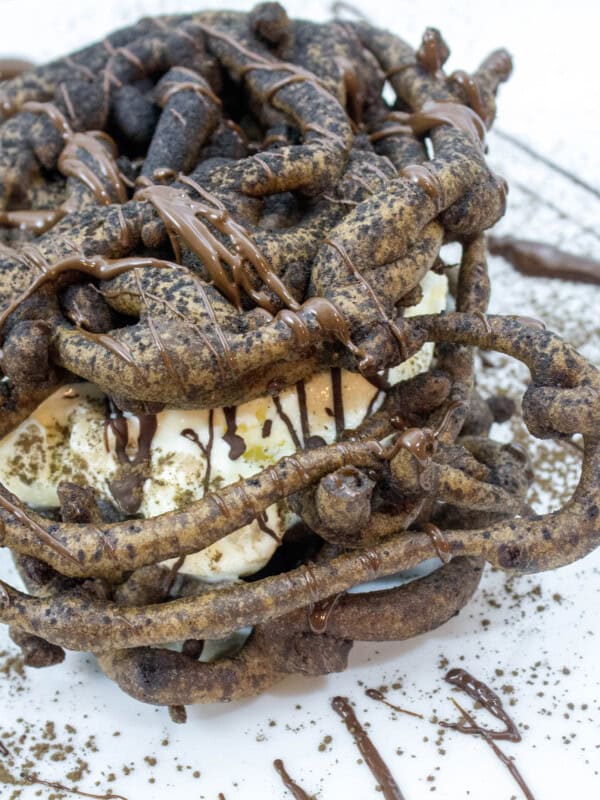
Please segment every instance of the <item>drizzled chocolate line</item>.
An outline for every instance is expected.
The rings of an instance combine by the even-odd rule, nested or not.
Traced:
[[[326,633],[328,624],[332,612],[340,598],[345,593],[338,593],[328,598],[313,604],[308,613],[308,624],[312,633],[320,635]]]
[[[354,740],[367,765],[380,785],[385,800],[406,800],[387,766],[365,730],[360,723],[346,697],[336,696],[331,702],[332,709],[340,716]]]
[[[381,691],[374,688],[365,689],[366,696],[387,706],[396,712],[400,713],[421,719],[424,719],[423,715],[413,711],[405,709],[390,702]]]
[[[340,438],[345,429],[345,415],[343,397],[343,391],[341,373],[341,368],[334,367],[330,370],[332,391],[334,419],[336,435],[336,439]]]
[[[128,800],[123,795],[115,794],[111,792],[102,795],[85,792],[74,787],[69,787],[59,783],[44,780],[34,773],[27,773],[22,775],[23,780],[27,783],[33,785],[42,785],[63,792],[83,797],[90,798],[93,800]]]
[[[242,456],[246,449],[246,443],[244,439],[236,433],[237,427],[237,421],[236,417],[237,411],[237,407],[233,406],[225,406],[223,410],[226,426],[226,430],[222,437],[229,447],[229,459],[236,460]]]
[[[57,540],[35,520],[30,517],[21,503],[16,499],[13,501],[0,494],[0,506],[4,509],[22,524],[28,528],[42,541],[57,553],[79,567],[79,561],[68,549]]]
[[[294,781],[288,773],[281,759],[276,759],[273,763],[274,768],[280,776],[284,785],[286,788],[296,800],[311,800],[310,796]]]
[[[600,284],[600,261],[590,258],[569,253],[549,244],[537,241],[516,239],[510,236],[502,237],[489,236],[487,242],[490,253],[500,256],[506,260],[520,272],[525,275],[540,277],[579,281],[589,283]]]
[[[272,398],[278,415],[286,427],[296,449],[302,449],[302,444],[299,439],[298,434],[288,414],[283,409],[279,395],[276,395]]]
[[[519,786],[527,800],[536,800],[513,761],[495,744],[495,740],[507,740],[515,742],[521,741],[521,736],[515,724],[506,711],[498,695],[487,686],[462,669],[454,669],[449,671],[445,677],[446,681],[466,692],[471,698],[482,705],[486,710],[505,724],[505,731],[492,731],[479,725],[471,714],[458,703],[455,698],[450,698],[468,724],[439,721],[440,726],[453,729],[465,734],[480,736],[488,745],[509,771]]]
[[[422,530],[429,535],[438,556],[441,561],[445,564],[449,563],[452,559],[452,551],[450,543],[441,529],[430,521],[421,526]]]
[[[372,299],[375,306],[383,321],[390,329],[399,345],[402,361],[406,360],[407,354],[406,341],[403,333],[393,320],[389,318],[378,295],[370,283],[364,276],[350,257],[341,243],[332,239],[325,239],[324,243],[328,245],[334,249]]]

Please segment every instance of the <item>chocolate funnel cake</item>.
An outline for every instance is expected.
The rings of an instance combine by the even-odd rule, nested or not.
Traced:
[[[1,84],[0,169],[0,329],[2,340],[0,399],[0,544],[11,549],[27,593],[0,582],[0,616],[32,667],[57,664],[65,648],[93,652],[107,675],[140,701],[170,706],[174,720],[182,721],[186,704],[230,700],[260,693],[290,673],[315,675],[344,670],[353,640],[401,640],[433,629],[452,617],[473,596],[486,562],[505,570],[546,571],[583,557],[600,542],[600,376],[594,367],[535,319],[486,315],[489,292],[484,233],[504,214],[507,186],[486,164],[485,134],[494,121],[496,91],[511,73],[511,59],[503,49],[493,52],[474,73],[443,71],[450,50],[437,30],[428,29],[416,51],[395,35],[362,21],[319,23],[291,20],[278,3],[263,3],[248,13],[206,12],[145,19],[67,57],[22,72]],[[474,385],[474,348],[500,351],[523,361],[532,372],[522,409],[529,431],[538,438],[584,436],[582,480],[567,505],[545,517],[534,514],[524,500],[533,475],[524,449],[489,439],[490,426],[513,411],[506,403],[480,397]],[[425,577],[384,590],[347,593],[352,587],[432,561],[438,566]],[[440,249],[447,241],[461,244],[462,255],[451,293]],[[241,646],[235,632],[253,628]]]

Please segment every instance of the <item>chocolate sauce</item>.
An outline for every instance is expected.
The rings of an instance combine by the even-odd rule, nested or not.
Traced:
[[[0,212],[0,225],[12,228],[17,228],[30,231],[35,234],[40,235],[46,232],[61,220],[70,210],[68,204],[61,204],[58,208],[54,209],[21,210],[5,211]]]
[[[282,781],[286,788],[296,800],[311,800],[310,796],[296,783],[295,783],[287,772],[281,759],[277,759],[272,763],[275,769],[281,777]]]
[[[298,434],[288,414],[283,409],[279,395],[273,396],[273,401],[278,415],[287,428],[296,450],[302,449],[302,444],[299,439]]]
[[[387,766],[365,730],[360,723],[346,697],[336,696],[331,703],[333,710],[340,716],[354,740],[367,765],[380,786],[385,800],[404,800],[404,796],[400,790]]]
[[[269,418],[265,420],[262,426],[261,433],[261,438],[268,438],[271,434],[273,420]]]
[[[307,443],[310,438],[310,430],[308,414],[308,408],[305,383],[302,381],[297,382],[295,387],[297,395],[302,435],[304,448],[307,448]]]
[[[41,779],[35,774],[24,774],[23,778],[26,783],[33,785],[43,785],[61,792],[65,792],[79,796],[89,798],[93,800],[128,800],[122,795],[114,794],[111,792],[102,795],[89,793],[85,792],[73,787],[68,787],[57,782],[52,782]]]
[[[159,105],[164,106],[177,93],[183,91],[192,91],[202,97],[208,99],[220,107],[222,104],[221,100],[208,87],[191,81],[169,81],[164,83],[161,88],[162,90],[158,99]],[[181,72],[185,68],[178,68]]]
[[[426,163],[421,164],[409,164],[401,169],[399,175],[408,179],[417,184],[433,201],[437,211],[443,207],[443,187],[439,178],[435,170]]]
[[[459,103],[427,101],[419,111],[406,115],[406,121],[415,136],[420,136],[427,133],[433,128],[446,124],[451,126],[465,133],[476,145],[481,145],[485,136],[485,126],[481,118],[470,108]]]
[[[71,553],[67,548],[56,539],[35,520],[28,515],[23,505],[16,499],[13,501],[0,494],[0,506],[8,512],[22,524],[28,528],[42,541],[53,550],[79,567],[79,562]]]
[[[107,432],[111,431],[115,440],[115,455],[119,463],[123,466],[135,466],[150,462],[152,442],[158,426],[158,420],[156,414],[144,414],[136,416],[139,426],[137,441],[137,449],[132,456],[128,455],[129,431],[128,421],[110,398],[107,398],[107,417],[104,424],[104,442],[107,453],[110,449]],[[122,509],[129,514],[133,514],[138,511],[142,500],[142,494],[138,490],[145,484],[146,477],[140,470],[134,470],[120,475],[115,479],[108,482],[111,493]]]
[[[41,270],[27,290],[14,300],[0,315],[0,330],[9,316],[38,289],[48,281],[56,279],[63,273],[73,271],[82,272],[99,280],[109,280],[132,270],[143,268],[176,269],[177,265],[170,262],[158,259],[142,257],[131,257],[119,259],[108,259],[98,255],[91,256],[73,255],[62,258],[50,265],[41,257],[35,260],[35,264]]]
[[[485,106],[482,100],[479,88],[474,78],[466,72],[462,70],[457,70],[451,74],[449,80],[458,84],[464,92],[467,104],[482,120],[486,121],[486,111]]]
[[[100,204],[108,205],[114,202],[113,196],[105,189],[104,183],[88,165],[78,155],[78,149],[86,152],[95,162],[102,176],[110,186],[114,195],[119,203],[125,203],[128,199],[125,185],[115,159],[117,155],[116,146],[113,140],[105,132],[95,131],[84,133],[74,133],[69,136],[58,160],[58,169],[65,177],[73,177],[80,181],[90,189]]]
[[[421,719],[424,719],[423,715],[403,708],[389,702],[382,692],[374,688],[365,689],[365,694],[372,699],[382,703],[397,712]]]
[[[313,604],[308,613],[308,624],[312,633],[320,635],[326,632],[330,616],[339,599],[343,594],[343,592],[331,596]]]
[[[268,525],[266,512],[262,512],[256,515],[256,521],[260,530],[268,535],[278,543],[281,541],[277,533]]]
[[[447,50],[443,47],[439,36],[433,30],[427,29],[423,35],[421,44],[416,53],[416,57],[417,63],[431,75],[437,77],[448,56]]]
[[[246,449],[246,443],[242,436],[236,435],[237,425],[236,417],[237,411],[237,406],[225,406],[223,410],[226,426],[226,430],[222,437],[229,447],[229,459],[236,460],[242,456]]]
[[[577,255],[563,251],[549,244],[536,241],[517,239],[509,236],[503,237],[488,236],[487,241],[490,253],[501,256],[523,274],[536,277],[555,278],[589,283],[600,284],[600,261],[595,259]]]
[[[399,345],[402,360],[406,360],[407,352],[406,341],[402,332],[398,327],[395,322],[388,317],[379,297],[369,282],[354,263],[343,246],[335,240],[326,238],[323,243],[332,247],[339,255],[355,277],[359,281],[373,301],[374,305],[381,317],[383,321],[387,324]]]
[[[473,716],[458,704],[454,697],[452,700],[468,724],[461,722],[457,723],[439,722],[443,727],[450,728],[465,734],[480,736],[490,747],[497,756],[505,765],[523,792],[527,800],[536,800],[524,780],[513,761],[495,745],[495,740],[521,741],[521,736],[514,722],[507,713],[498,695],[486,685],[462,669],[452,669],[445,675],[445,680],[465,692],[473,699],[504,724],[504,730],[495,731],[479,726]]]
[[[274,314],[278,309],[265,294],[255,289],[247,264],[251,265],[262,282],[287,306],[296,311],[300,306],[285,285],[272,269],[243,226],[235,221],[221,202],[191,179],[182,176],[181,181],[191,186],[204,200],[193,200],[184,192],[169,186],[155,185],[144,188],[137,192],[136,199],[151,201],[175,242],[174,235],[178,236],[203,263],[217,289],[237,308],[241,308],[240,289],[244,290],[254,302]],[[234,250],[230,250],[210,230],[208,223],[232,243]],[[225,270],[222,264],[227,264],[231,271],[231,277]],[[179,245],[176,246],[176,260],[180,260]]]
[[[336,439],[339,439],[345,429],[345,415],[343,399],[343,390],[341,376],[341,368],[334,367],[330,369],[331,379],[334,417],[336,433]]]
[[[430,521],[421,526],[423,531],[429,536],[433,544],[439,558],[444,564],[448,564],[452,559],[452,549],[450,543],[441,529]]]
[[[116,163],[117,149],[111,137],[103,131],[73,132],[68,122],[58,107],[51,103],[42,103],[35,101],[26,101],[17,110],[25,112],[46,114],[64,139],[65,144],[58,160],[58,170],[67,177],[71,176],[79,180],[91,190],[98,201],[106,206],[114,201],[106,190],[102,181],[86,163],[79,158],[76,151],[83,150],[96,162],[102,176],[110,186],[119,203],[127,202],[128,197],[121,173]],[[64,96],[68,106],[68,96]]]
[[[10,757],[10,752],[2,742],[0,742],[0,754],[6,757]]]

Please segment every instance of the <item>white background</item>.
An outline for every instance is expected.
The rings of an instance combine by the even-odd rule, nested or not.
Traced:
[[[381,797],[328,700],[335,694],[348,694],[388,762],[408,800],[467,798],[505,800],[522,796],[503,766],[496,761],[483,742],[449,732],[437,746],[437,726],[405,716],[398,718],[364,696],[362,686],[402,684],[389,698],[428,717],[455,719],[440,659],[467,668],[499,691],[522,729],[523,743],[502,745],[516,760],[538,800],[600,797],[599,553],[578,564],[550,574],[515,579],[487,572],[480,590],[465,612],[440,630],[406,643],[355,646],[347,674],[316,679],[290,679],[264,697],[246,703],[191,709],[187,726],[173,726],[164,710],[137,705],[99,675],[91,658],[72,654],[64,666],[0,684],[0,731],[30,729],[29,737],[40,736],[47,719],[56,721],[59,741],[68,742],[65,723],[78,729],[71,737],[75,752],[62,764],[47,758],[35,767],[47,780],[62,780],[80,754],[91,766],[79,787],[90,792],[115,791],[131,800],[214,799],[221,790],[228,800],[255,798],[278,800],[287,795],[271,766],[272,758],[283,757],[290,772],[310,792],[325,800]],[[504,44],[515,57],[515,75],[501,93],[498,125],[595,186],[600,184],[598,87],[596,43],[598,18],[592,2],[427,2],[364,3],[374,23],[392,28],[416,45],[426,25],[440,27],[453,52],[448,68],[472,69],[489,50]],[[509,211],[498,229],[600,257],[600,201],[492,134],[490,138],[490,161],[510,182]],[[146,13],[193,9],[196,3],[111,0],[71,3],[6,0],[0,3],[0,55],[19,55],[41,61],[85,44]],[[541,316],[596,363],[600,363],[599,329],[600,288],[522,278],[499,260],[492,259],[493,310]],[[536,447],[535,457],[546,488],[533,497],[539,509],[557,506],[577,477],[577,455],[562,447],[558,464],[548,467],[552,444]],[[514,397],[521,392],[528,372],[499,358],[502,369],[482,376],[486,388],[497,382]],[[312,0],[288,3],[289,13],[317,19],[327,18],[327,6]],[[23,788],[22,799],[51,796],[51,789]],[[98,753],[86,746],[89,733],[96,735]],[[321,753],[319,745],[327,734],[334,739]],[[146,755],[158,759],[155,767],[143,762]],[[510,436],[506,426],[495,433],[502,438]],[[2,800],[13,790],[0,785]],[[126,777],[124,763],[136,768]]]

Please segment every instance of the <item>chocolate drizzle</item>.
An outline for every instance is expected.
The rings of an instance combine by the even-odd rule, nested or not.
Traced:
[[[368,697],[385,705],[397,712],[421,719],[424,719],[423,715],[400,707],[388,701],[384,694],[381,691],[374,688],[365,689],[365,693]]]
[[[210,484],[212,465],[212,452],[214,441],[214,409],[209,409],[208,416],[208,429],[209,433],[206,446],[203,444],[198,435],[192,428],[184,428],[179,434],[196,444],[204,455],[206,462],[205,471],[203,481],[204,494],[208,493]]]
[[[354,263],[341,243],[335,240],[325,238],[324,242],[335,250],[372,299],[375,306],[383,321],[387,324],[399,345],[401,358],[404,362],[407,356],[407,349],[404,335],[394,321],[389,318],[379,297],[368,280],[367,280]]]
[[[42,541],[53,550],[79,567],[79,561],[73,556],[69,550],[56,539],[35,520],[28,515],[23,505],[16,498],[12,500],[0,494],[0,506],[8,512],[22,524],[29,529]]]
[[[279,417],[283,421],[287,428],[296,450],[302,449],[302,444],[299,439],[298,434],[289,416],[283,409],[279,395],[274,395],[273,401]]]
[[[309,627],[312,633],[320,635],[326,633],[329,619],[334,608],[340,598],[344,594],[342,592],[313,604],[308,613],[308,621]]]
[[[296,800],[310,800],[310,796],[296,783],[295,783],[286,770],[282,760],[277,758],[273,763],[274,768],[280,776],[286,788]]]
[[[331,702],[332,708],[342,719],[353,738],[367,765],[380,785],[385,800],[404,800],[404,796],[401,791],[387,766],[365,730],[358,720],[346,697],[336,696]]]
[[[106,451],[110,450],[108,435],[109,431],[113,434],[115,442],[115,455],[119,464],[124,468],[121,475],[108,482],[111,493],[122,509],[131,515],[138,511],[143,499],[142,489],[147,477],[144,470],[136,467],[150,463],[152,442],[156,432],[158,423],[156,414],[144,414],[136,417],[139,427],[137,439],[137,448],[134,454],[130,456],[127,452],[130,437],[128,421],[109,397],[107,401],[107,416],[104,429],[104,439]]]
[[[111,792],[102,795],[85,792],[74,787],[68,787],[57,782],[52,782],[41,779],[37,774],[28,773],[23,775],[23,778],[26,783],[33,785],[42,785],[58,791],[92,799],[93,800],[128,800],[123,795],[115,794]]]
[[[490,747],[496,755],[505,765],[523,792],[527,800],[535,800],[533,795],[513,761],[495,745],[495,740],[521,741],[521,736],[514,722],[507,713],[498,695],[486,685],[462,669],[452,669],[445,675],[445,680],[463,691],[504,724],[504,730],[498,731],[493,731],[478,725],[474,717],[461,706],[455,699],[451,698],[466,723],[461,721],[457,723],[439,722],[443,727],[450,728],[465,734],[480,736]]]
[[[109,185],[118,202],[123,204],[128,199],[124,181],[116,162],[117,152],[116,145],[110,136],[102,131],[74,132],[58,107],[51,103],[29,101],[22,104],[18,110],[25,112],[46,114],[66,142],[58,160],[58,169],[64,176],[76,178],[89,188],[100,203],[106,205],[114,202],[114,198],[106,191],[104,180]],[[99,171],[101,178],[77,155],[79,150],[86,152],[95,163]]]
[[[596,284],[600,284],[600,261],[594,259],[565,252],[549,244],[537,241],[516,239],[510,236],[502,237],[489,236],[487,240],[489,252],[495,255],[499,255],[510,263],[521,273],[530,276],[570,280]]]
[[[430,521],[422,525],[423,530],[430,538],[433,544],[439,559],[445,564],[449,563],[452,559],[452,551],[450,543],[441,529]]]
[[[345,428],[345,415],[343,397],[343,390],[341,376],[341,368],[335,367],[330,370],[331,378],[334,417],[336,433],[336,440],[340,438]]]
[[[178,265],[171,262],[153,258],[139,257],[131,257],[119,259],[107,259],[99,255],[90,256],[74,255],[62,258],[50,265],[42,259],[36,259],[36,265],[42,270],[27,289],[9,305],[0,315],[0,329],[3,327],[8,317],[39,288],[47,282],[58,278],[61,274],[72,271],[82,272],[98,280],[109,280],[136,269],[147,268],[170,269],[177,269]]]
[[[308,409],[305,382],[303,380],[296,383],[296,390],[298,402],[300,421],[304,447],[307,448],[307,443],[310,438],[310,428],[308,416]]]
[[[237,427],[237,422],[236,418],[237,410],[237,406],[225,406],[223,410],[226,426],[226,430],[222,437],[229,447],[229,459],[236,460],[242,456],[246,449],[246,443],[244,439],[236,433]]]
[[[433,201],[438,211],[443,207],[443,189],[442,184],[434,168],[426,163],[422,164],[411,164],[407,165],[401,169],[399,175],[410,180],[418,185]]]
[[[464,94],[467,104],[481,119],[485,121],[486,117],[485,107],[481,97],[480,91],[475,79],[464,70],[457,70],[450,75],[450,81],[457,83],[461,88]]]

